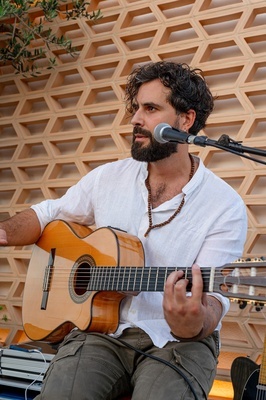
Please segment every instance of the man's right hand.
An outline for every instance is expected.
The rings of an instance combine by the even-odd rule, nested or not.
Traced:
[[[4,229],[0,229],[0,246],[4,246],[8,245],[7,237],[6,232]]]

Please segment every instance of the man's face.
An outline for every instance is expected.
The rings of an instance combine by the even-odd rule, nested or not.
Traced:
[[[176,110],[167,101],[167,96],[170,90],[163,85],[158,79],[142,84],[135,100],[135,111],[131,121],[133,125],[133,140],[131,150],[132,157],[138,161],[153,162],[164,159],[172,154],[177,152],[177,144],[169,142],[161,144],[154,139],[153,134],[155,127],[160,123],[167,123],[176,128],[180,128],[180,116],[176,115]]]

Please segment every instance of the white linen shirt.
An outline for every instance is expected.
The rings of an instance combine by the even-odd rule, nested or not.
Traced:
[[[107,226],[118,228],[138,237],[142,242],[145,253],[145,266],[176,266],[189,269],[195,261],[202,268],[207,267],[220,266],[234,261],[242,255],[247,229],[247,220],[245,206],[240,196],[226,183],[205,167],[200,159],[198,169],[190,181],[184,186],[182,193],[152,210],[152,219],[154,224],[166,221],[178,207],[184,195],[185,203],[180,213],[168,224],[159,228],[152,229],[147,237],[143,237],[148,227],[148,194],[145,182],[147,175],[147,163],[137,161],[130,158],[103,165],[93,170],[67,191],[65,195],[58,199],[44,201],[32,207],[38,215],[42,230],[50,222],[55,219],[60,219],[85,225],[94,225],[98,228]],[[170,333],[170,329],[164,317],[162,305],[163,293],[159,292],[142,292],[135,296],[128,295],[122,302],[120,309],[120,324],[114,335],[119,336],[126,327],[138,327],[142,329],[149,335],[156,346],[162,347],[169,341],[175,340]],[[229,308],[229,300],[218,293],[211,293],[223,304],[223,317]],[[221,320],[216,329],[220,330]]]

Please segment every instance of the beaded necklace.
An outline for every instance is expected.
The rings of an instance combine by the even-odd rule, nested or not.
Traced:
[[[160,223],[153,225],[152,218],[152,208],[151,191],[151,187],[149,181],[149,176],[148,176],[145,182],[148,192],[148,212],[149,226],[145,234],[144,235],[146,238],[152,229],[162,227],[170,223],[181,211],[185,203],[185,194],[184,194],[180,204],[173,214],[169,218],[169,219],[161,223]],[[189,155],[191,162],[191,169],[189,177],[189,181],[190,181],[194,174],[195,170],[195,162],[193,157],[190,153]]]

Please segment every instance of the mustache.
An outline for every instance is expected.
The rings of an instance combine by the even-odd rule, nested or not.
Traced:
[[[149,131],[144,129],[139,126],[135,126],[133,129],[133,135],[140,134],[146,137],[152,138],[150,137],[152,137],[152,133]]]

